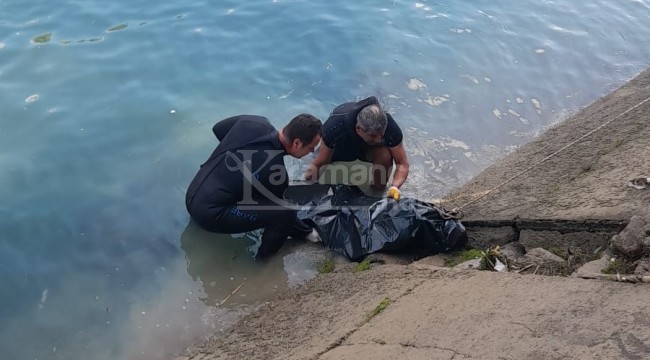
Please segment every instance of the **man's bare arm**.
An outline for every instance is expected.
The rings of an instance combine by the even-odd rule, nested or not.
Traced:
[[[404,148],[403,143],[396,146],[389,149],[395,163],[395,172],[393,176],[392,185],[398,188],[401,187],[408,177],[410,164],[409,163],[407,155]]]
[[[305,176],[305,180],[310,181],[318,181],[319,177],[323,172],[326,165],[330,163],[333,155],[333,150],[325,145],[325,144],[321,139],[320,146],[318,155],[312,162],[309,166],[306,172]]]

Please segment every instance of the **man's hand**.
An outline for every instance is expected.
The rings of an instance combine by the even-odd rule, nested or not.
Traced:
[[[304,176],[305,180],[309,182],[310,182],[314,181],[318,179],[318,176],[315,176],[318,171],[318,170],[315,166],[311,165],[310,165],[307,170]]]
[[[314,170],[312,170],[311,166],[310,166],[305,173],[305,180],[308,181],[312,181],[310,180],[314,178]]]
[[[324,169],[325,166],[330,163],[333,155],[333,150],[329,148],[325,145],[322,139],[319,147],[319,151],[317,156],[312,162],[307,169],[305,176],[305,181],[317,182]]]
[[[401,193],[399,189],[395,186],[391,186],[388,191],[387,193],[387,197],[390,198],[392,198],[397,201],[398,200],[400,199]]]

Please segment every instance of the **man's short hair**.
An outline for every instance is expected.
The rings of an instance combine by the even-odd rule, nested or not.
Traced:
[[[282,129],[283,134],[291,141],[298,139],[305,145],[310,144],[316,136],[321,135],[322,131],[322,122],[314,116],[310,114],[303,113],[298,115],[291,120],[287,126]]]
[[[387,127],[387,118],[385,113],[381,107],[377,105],[370,105],[365,107],[361,110],[357,116],[357,123],[363,131],[375,134],[383,134]]]

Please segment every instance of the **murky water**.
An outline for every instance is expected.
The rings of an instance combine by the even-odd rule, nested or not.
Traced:
[[[207,2],[97,1],[54,3],[36,0],[0,2],[0,278],[0,346],[4,359],[157,359],[203,335],[219,329],[288,286],[295,286],[315,274],[313,261],[324,254],[320,248],[288,246],[268,264],[256,264],[247,255],[249,240],[205,233],[192,226],[184,207],[185,188],[216,143],[209,128],[219,119],[244,112],[268,116],[278,128],[297,113],[307,111],[324,119],[337,104],[370,95],[378,95],[405,131],[405,145],[415,167],[404,192],[422,198],[442,195],[550,126],[620,86],[650,65],[650,3],[646,0],[578,2],[572,1],[479,1],[455,3],[390,1],[324,2],[269,0]]]

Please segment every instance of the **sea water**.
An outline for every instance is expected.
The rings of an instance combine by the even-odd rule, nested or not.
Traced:
[[[219,119],[242,113],[265,115],[279,128],[297,113],[309,112],[324,120],[336,104],[376,95],[404,130],[405,147],[414,167],[404,192],[425,200],[443,195],[554,124],[625,83],[650,65],[650,0],[551,1],[291,1],[287,0],[211,1],[84,1],[0,0],[0,286],[0,354],[7,359],[161,359],[210,334],[218,333],[239,317],[280,292],[315,275],[314,259],[324,255],[321,248],[288,245],[268,263],[254,263],[250,257],[251,238],[206,234],[191,223],[184,207],[184,192],[195,173],[217,143],[210,128]]]

